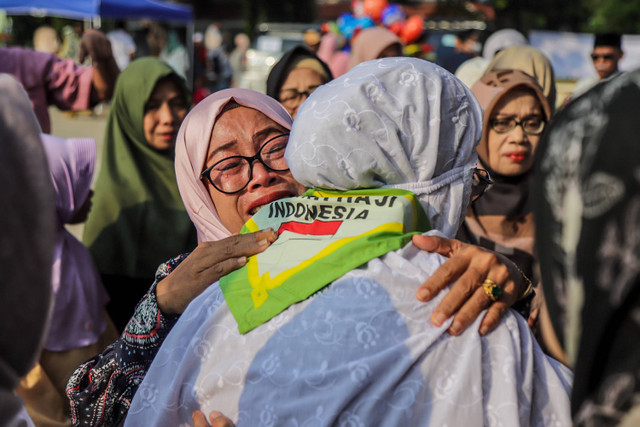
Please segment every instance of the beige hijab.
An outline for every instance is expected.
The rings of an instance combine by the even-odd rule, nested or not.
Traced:
[[[383,27],[375,27],[362,30],[353,41],[350,60],[349,59],[348,70],[361,63],[378,58],[378,56],[384,49],[393,44],[397,43],[401,45],[401,41],[394,33]]]
[[[548,58],[539,50],[534,47],[525,45],[507,48],[498,52],[487,68],[485,72],[510,69],[519,70],[530,75],[536,79],[549,103],[552,114],[555,109],[556,101],[556,87],[554,73],[552,66]]]

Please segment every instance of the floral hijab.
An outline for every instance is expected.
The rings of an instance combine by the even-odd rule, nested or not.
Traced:
[[[455,234],[464,216],[469,199],[472,171],[477,159],[475,148],[480,138],[482,126],[482,110],[468,88],[446,70],[429,62],[413,58],[385,58],[362,63],[347,73],[316,90],[302,106],[294,125],[285,156],[295,179],[307,187],[346,190],[361,188],[401,188],[414,192],[419,196],[432,226],[450,236]]]
[[[572,411],[576,425],[617,425],[626,412],[640,400],[640,360],[637,347],[640,337],[640,321],[637,314],[640,310],[640,151],[638,144],[640,125],[637,114],[640,109],[640,71],[634,71],[597,86],[559,112],[540,143],[536,173],[538,184],[535,188],[536,237],[545,295],[554,328],[574,366],[575,378],[572,394]]]

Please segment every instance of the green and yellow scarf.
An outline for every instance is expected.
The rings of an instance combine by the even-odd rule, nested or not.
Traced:
[[[430,224],[417,197],[410,191],[391,189],[370,189],[350,191],[309,190],[300,197],[282,199],[265,206],[245,224],[241,233],[253,232],[270,227],[278,231],[279,238],[263,253],[250,257],[244,267],[222,278],[220,284],[227,303],[238,324],[239,332],[245,333],[266,322],[289,306],[305,299],[349,271],[366,263],[370,260],[407,245],[413,234],[429,231]]]

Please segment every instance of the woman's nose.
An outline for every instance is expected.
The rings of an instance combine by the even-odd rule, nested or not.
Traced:
[[[276,180],[279,172],[273,171],[269,169],[260,161],[256,159],[253,164],[252,173],[250,181],[248,185],[249,188],[254,188],[262,186],[267,186]]]
[[[158,111],[158,118],[161,123],[171,123],[175,120],[175,116],[170,106],[167,102],[164,102],[160,107]]]
[[[525,131],[524,132],[523,124],[520,123],[515,126],[515,128],[511,130],[511,138],[515,141],[513,142],[519,143],[523,142],[528,139],[528,137]]]

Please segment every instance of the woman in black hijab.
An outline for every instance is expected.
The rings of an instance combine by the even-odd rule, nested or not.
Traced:
[[[267,79],[267,94],[281,103],[295,119],[299,107],[315,89],[334,78],[327,64],[318,58],[313,52],[302,46],[297,46],[287,52],[283,56],[274,66]]]

